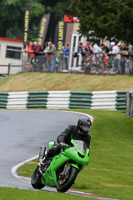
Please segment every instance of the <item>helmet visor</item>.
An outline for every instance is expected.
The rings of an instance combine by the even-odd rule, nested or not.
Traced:
[[[81,125],[81,129],[86,132],[89,132],[90,128],[89,126],[85,125]]]

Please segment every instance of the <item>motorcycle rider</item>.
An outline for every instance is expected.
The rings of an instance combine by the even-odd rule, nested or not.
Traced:
[[[71,142],[71,138],[72,139],[80,140],[85,142],[88,148],[89,148],[91,139],[91,137],[88,133],[90,130],[91,125],[91,121],[89,117],[83,117],[79,118],[79,119],[77,123],[77,127],[76,125],[69,125],[57,138],[57,142],[53,147],[49,148],[43,160],[38,163],[38,165],[45,163],[45,161],[54,156],[60,153],[61,149],[66,147],[66,144],[72,146]]]

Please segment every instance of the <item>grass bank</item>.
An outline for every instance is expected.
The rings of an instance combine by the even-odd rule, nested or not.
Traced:
[[[57,193],[41,191],[36,191],[24,190],[13,188],[1,188],[0,186],[0,200],[44,200],[42,199],[49,200],[69,200],[67,199],[71,200],[75,200],[76,197],[76,200],[84,200],[85,198],[86,197],[82,197],[68,194]],[[94,198],[89,198],[89,200],[94,200]]]
[[[133,147],[133,119],[127,116],[120,111],[114,111],[92,110],[80,110],[80,112],[84,112],[90,114],[94,117],[94,122],[91,129],[91,133],[92,139],[91,143],[90,164],[79,174],[75,183],[73,186],[74,189],[86,192],[97,195],[108,197],[115,199],[128,200],[132,200],[133,194],[133,161],[132,157]],[[24,165],[24,166],[20,167],[18,171],[20,175],[32,177],[31,176],[36,166],[36,161],[34,161]]]
[[[43,91],[58,90],[62,90],[83,91],[96,91],[115,90],[124,90],[133,89],[133,76],[125,76],[127,75],[119,76],[120,75],[112,76],[106,76],[100,75],[102,76],[94,75],[75,74],[51,73],[35,73],[30,72],[32,73],[25,73],[14,75],[8,76],[10,77],[0,78],[0,92],[6,92],[27,91]]]

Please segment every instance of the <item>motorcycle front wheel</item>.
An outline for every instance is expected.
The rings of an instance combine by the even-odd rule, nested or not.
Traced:
[[[57,187],[57,191],[60,192],[66,192],[72,185],[72,183],[73,185],[76,178],[79,171],[79,170],[74,167],[71,167],[70,171],[68,172],[67,176],[60,178],[60,173],[58,177]]]
[[[38,167],[37,167],[34,172],[31,178],[31,183],[32,187],[36,189],[40,189],[44,187],[45,185],[41,183],[41,175],[39,171]]]

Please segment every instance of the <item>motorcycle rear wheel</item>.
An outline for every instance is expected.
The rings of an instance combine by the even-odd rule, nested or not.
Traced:
[[[70,168],[68,179],[67,177],[65,181],[62,182],[64,183],[61,184],[59,179],[58,179],[57,186],[57,191],[60,192],[66,192],[72,185],[72,183],[73,185],[76,178],[79,171],[79,170],[73,167],[71,167],[71,170]],[[59,177],[61,175],[57,176]]]
[[[41,183],[41,178],[42,178],[40,173],[38,169],[38,167],[37,167],[34,172],[31,178],[31,183],[32,187],[36,189],[40,189],[44,187],[45,185]]]

